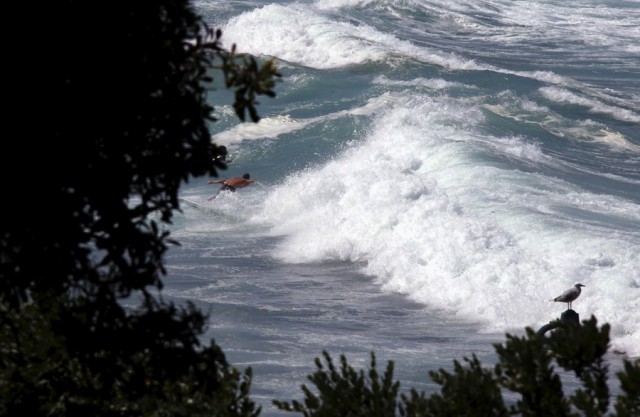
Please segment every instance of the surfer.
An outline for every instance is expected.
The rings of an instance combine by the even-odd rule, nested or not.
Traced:
[[[237,188],[243,188],[258,181],[254,179],[250,179],[250,173],[246,173],[241,177],[236,177],[228,179],[223,180],[209,181],[208,184],[223,184],[216,194],[213,196],[208,198],[208,201],[212,200],[218,196],[221,191],[228,191],[235,192]]]

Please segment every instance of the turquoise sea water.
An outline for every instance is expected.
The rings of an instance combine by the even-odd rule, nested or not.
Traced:
[[[373,350],[380,364],[396,361],[396,375],[405,388],[434,389],[427,373],[476,352],[489,365],[494,358],[491,344],[503,342],[505,332],[521,334],[526,326],[536,329],[558,317],[567,306],[548,301],[579,281],[586,286],[573,307],[584,320],[593,315],[612,326],[612,350],[640,356],[640,42],[640,2],[636,1],[432,1],[284,1],[268,3],[255,1],[198,1],[195,5],[212,27],[221,28],[226,46],[235,43],[240,51],[276,59],[283,75],[275,99],[261,98],[260,124],[240,123],[233,114],[229,93],[220,88],[211,93],[219,122],[212,124],[213,142],[228,146],[233,160],[224,178],[250,173],[259,183],[207,202],[219,186],[206,184],[209,178],[195,178],[183,187],[183,196],[200,204],[186,205],[171,230],[182,246],[169,251],[165,295],[176,300],[190,300],[212,313],[209,336],[217,341],[237,367],[254,369],[253,395],[264,405],[263,416],[281,415],[270,406],[271,399],[301,399],[300,386],[315,368],[313,361],[325,349],[337,358],[343,352],[351,364],[365,367]],[[615,371],[621,355],[610,355]]]

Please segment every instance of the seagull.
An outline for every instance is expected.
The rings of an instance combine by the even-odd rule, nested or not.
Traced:
[[[564,302],[568,304],[568,309],[571,309],[572,300],[573,301],[577,299],[581,293],[581,288],[586,286],[580,283],[577,283],[572,287],[564,292],[559,296],[549,301],[560,302]]]

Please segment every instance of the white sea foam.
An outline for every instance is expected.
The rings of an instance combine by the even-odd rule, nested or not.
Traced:
[[[236,44],[244,52],[260,55],[275,56],[283,60],[318,69],[340,68],[367,62],[383,61],[399,56],[415,60],[453,70],[486,70],[529,78],[553,84],[569,86],[577,86],[581,84],[549,71],[517,71],[476,62],[462,57],[454,53],[415,45],[389,34],[381,32],[365,24],[356,25],[342,21],[337,21],[318,12],[310,6],[299,4],[284,6],[271,4],[234,17],[223,29],[225,46]],[[273,21],[288,22],[284,25],[274,25]],[[253,27],[257,30],[247,31],[245,27]]]
[[[609,115],[619,120],[637,123],[640,123],[640,114],[637,113],[630,110],[608,105],[596,100],[576,94],[568,90],[556,87],[544,87],[539,89],[540,93],[549,99],[557,102],[581,105],[589,108],[592,113],[600,113]]]
[[[317,10],[336,10],[341,8],[368,7],[405,8],[417,11],[422,10],[473,31],[464,33],[468,36],[499,38],[501,43],[510,44],[530,43],[534,40],[556,42],[560,48],[567,40],[580,39],[582,44],[620,51],[637,52],[639,47],[635,41],[640,34],[640,29],[637,23],[640,18],[640,7],[618,7],[606,4],[591,5],[539,0],[527,1],[524,7],[522,2],[494,0],[477,3],[464,0],[419,0],[400,2],[389,0],[320,0],[315,3]]]
[[[374,84],[393,86],[412,87],[423,87],[435,90],[441,90],[455,88],[476,89],[476,87],[460,83],[447,81],[443,79],[429,79],[421,78],[405,81],[393,80],[383,75],[376,77],[373,81]]]
[[[259,122],[255,123],[240,123],[229,129],[212,136],[212,141],[217,144],[226,146],[233,145],[246,140],[265,139],[274,138],[282,134],[291,132],[305,128],[312,121],[308,120],[296,120],[287,115],[282,115],[278,116],[261,118]]]
[[[286,6],[272,4],[251,11],[232,19],[223,30],[225,43],[235,43],[246,52],[276,56],[284,60],[322,69],[334,68],[372,60],[384,59],[385,51],[376,45],[367,44],[366,39],[373,35],[371,28],[354,26],[348,23],[335,21],[309,11],[308,7],[298,5]],[[249,31],[244,30],[248,26],[260,28],[259,30]],[[273,24],[273,22],[288,22],[282,25]]]
[[[592,314],[612,324],[613,347],[640,356],[640,281],[640,235],[616,234],[579,214],[587,212],[593,217],[617,216],[630,224],[640,221],[640,206],[577,190],[559,180],[482,163],[477,152],[487,149],[543,166],[550,161],[537,147],[517,137],[489,137],[475,133],[484,118],[476,106],[468,106],[445,97],[433,98],[398,94],[378,116],[364,143],[327,163],[293,175],[280,186],[273,188],[256,220],[273,224],[273,232],[284,237],[274,256],[291,263],[347,260],[363,264],[363,271],[375,277],[384,290],[405,294],[413,299],[456,316],[484,322],[487,330],[500,331],[540,325],[558,317],[564,308],[548,300],[577,281],[586,285],[583,295],[573,306],[585,319]]]
[[[481,106],[493,113],[503,117],[512,119],[522,123],[535,124],[561,138],[570,138],[587,141],[598,142],[608,146],[612,152],[627,152],[640,153],[640,146],[634,144],[627,139],[622,133],[610,131],[607,127],[589,120],[575,122],[566,120],[559,116],[553,114],[547,109],[526,103],[521,103],[521,107],[512,107],[508,108],[503,105],[493,105],[485,104]],[[626,181],[621,178],[620,181]]]
[[[395,100],[391,94],[386,93],[380,96],[370,99],[366,104],[360,107],[336,112],[316,117],[303,119],[295,119],[287,115],[281,115],[262,118],[258,123],[240,123],[224,131],[212,136],[212,141],[218,145],[233,146],[244,141],[276,138],[281,135],[303,129],[312,124],[336,119],[348,115],[359,115],[363,116],[372,114],[379,108],[387,104],[391,101]]]
[[[229,22],[223,30],[225,43],[229,46],[233,42],[245,52],[256,54],[276,56],[284,60],[319,69],[337,68],[367,62],[381,61],[396,53],[452,69],[479,69],[478,64],[450,53],[441,53],[435,50],[419,47],[388,34],[380,32],[365,24],[357,25],[341,21],[337,21],[316,12],[311,8],[302,5],[282,6],[271,4],[236,17]],[[245,31],[246,26],[261,28],[254,31]],[[273,25],[274,21],[288,22],[286,25]]]

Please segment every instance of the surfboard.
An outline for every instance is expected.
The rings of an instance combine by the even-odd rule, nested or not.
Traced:
[[[207,209],[207,206],[201,203],[191,199],[183,197],[180,197],[179,199],[184,202],[188,205],[195,208],[200,209]]]
[[[204,202],[200,202],[190,198],[183,197],[179,197],[180,200],[188,206],[192,207],[204,216],[217,218],[226,221],[234,221],[238,220],[237,214],[229,213],[223,210],[215,208],[211,205]]]

